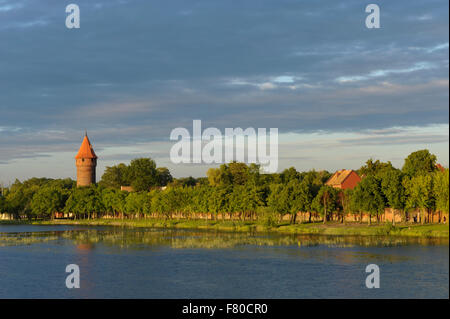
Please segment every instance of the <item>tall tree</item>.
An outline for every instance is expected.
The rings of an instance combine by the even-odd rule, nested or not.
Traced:
[[[86,218],[90,219],[94,213],[98,215],[106,210],[103,204],[102,195],[101,189],[93,185],[92,186],[75,188],[72,190],[70,195],[65,204],[64,210],[66,213],[70,213],[74,214],[75,218]]]
[[[149,191],[151,187],[158,185],[158,177],[156,167],[156,163],[152,159],[148,158],[138,158],[133,160],[132,160],[129,166],[129,176],[131,183],[130,183],[135,191]]]
[[[290,222],[296,224],[296,218],[298,212],[306,212],[311,210],[311,206],[313,197],[310,185],[309,186],[306,180],[301,182],[297,179],[292,179],[288,184],[286,189],[289,193],[289,211],[292,217]]]
[[[122,186],[130,186],[130,182],[128,166],[122,163],[111,167],[107,166],[100,180],[99,185],[112,188],[118,189]]]
[[[49,180],[45,179],[41,179],[33,178],[22,183],[17,179],[10,188],[6,196],[7,208],[8,213],[12,214],[15,219],[19,219],[23,216],[30,218],[35,217],[32,212],[31,205],[32,199],[35,193],[39,190],[40,186],[45,184]]]
[[[157,177],[159,186],[165,186],[174,180],[168,168],[164,167],[158,167],[157,170]]]
[[[425,214],[427,210],[433,207],[434,201],[433,194],[432,175],[418,175],[410,179],[406,178],[403,183],[405,188],[405,192],[407,196],[406,203],[406,208],[411,209],[418,209],[418,215],[419,221],[423,224],[425,221]]]
[[[406,158],[404,164],[402,168],[403,173],[411,178],[420,175],[425,175],[432,172],[436,170],[436,161],[437,159],[435,155],[430,153],[427,149],[423,149],[425,150],[420,150],[412,153]]]
[[[436,201],[436,210],[443,212],[448,214],[449,210],[449,169],[447,168],[444,172],[438,171],[435,172],[433,178],[434,182],[433,183],[433,194]]]
[[[129,194],[128,194],[125,200],[125,209],[126,213],[130,216],[137,215],[138,217],[142,217],[147,213],[150,211],[150,204],[148,194],[145,192],[133,192]]]
[[[64,208],[65,200],[64,191],[55,187],[42,187],[34,194],[31,203],[31,209],[33,213],[36,217],[45,218],[49,218],[53,219],[56,212],[60,212]]]
[[[405,189],[403,185],[404,174],[400,170],[393,168],[384,171],[381,176],[381,190],[385,197],[387,201],[388,206],[393,209],[393,222],[395,225],[395,210],[401,210],[402,221],[404,218],[404,212],[405,204],[406,200]]]
[[[212,186],[219,186],[221,183],[221,172],[219,168],[209,168],[206,173],[208,180],[209,184]]]
[[[366,161],[365,165],[361,167],[358,171],[358,175],[363,176],[367,176],[371,175],[372,176],[376,176],[383,172],[384,170],[388,170],[393,168],[393,167],[390,161],[386,162],[387,163],[382,162],[379,160],[374,161],[371,157],[370,159]]]
[[[280,174],[281,182],[285,184],[287,184],[292,180],[297,179],[297,181],[300,177],[300,173],[293,167],[290,167],[290,168],[283,170]]]
[[[4,213],[6,211],[7,207],[6,199],[4,195],[5,194],[0,193],[0,214]]]
[[[338,193],[336,189],[327,185],[323,185],[320,189],[313,201],[312,208],[314,209],[322,215],[324,225],[328,219],[329,213],[334,211],[337,206],[337,195]]]
[[[237,162],[232,162],[228,164],[228,171],[230,175],[231,179],[231,183],[234,185],[244,185],[247,183],[249,176],[249,168],[245,163]]]
[[[372,216],[374,216],[383,213],[385,208],[385,202],[384,197],[381,191],[380,181],[375,176],[369,175],[361,180],[354,189],[353,194],[356,198],[355,197],[355,202],[361,212],[367,212],[369,216],[368,222],[370,225]]]
[[[354,199],[355,198],[354,194],[354,190],[350,188],[348,188],[344,190],[339,192],[339,197],[343,211],[343,216],[342,220],[343,224],[345,222],[345,218],[347,214],[352,213],[355,215],[355,219],[356,219],[356,215],[359,214],[359,210]]]
[[[270,187],[270,193],[268,197],[268,207],[275,213],[279,214],[280,221],[285,213],[289,211],[288,202],[289,200],[287,194],[288,192],[284,190],[285,187],[281,184],[271,184]]]

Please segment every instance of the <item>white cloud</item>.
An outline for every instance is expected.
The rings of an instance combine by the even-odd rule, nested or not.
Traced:
[[[422,70],[426,70],[433,69],[437,67],[435,63],[425,62],[419,62],[408,68],[400,69],[385,69],[375,70],[366,75],[346,76],[342,76],[335,79],[336,82],[341,83],[353,82],[366,80],[374,78],[387,76],[391,74],[396,74],[409,73]]]
[[[296,79],[292,76],[278,76],[273,79],[273,82],[280,83],[293,83],[295,80]]]
[[[444,49],[448,49],[449,48],[449,44],[448,42],[446,43],[439,44],[433,47],[428,49],[427,52],[430,53],[440,50]]]
[[[13,10],[22,8],[24,6],[20,3],[8,4],[9,3],[3,4],[1,4],[5,2],[0,2],[0,12],[7,12]]]
[[[262,90],[268,90],[277,88],[278,87],[274,84],[270,82],[264,82],[266,83],[259,84],[258,87]]]

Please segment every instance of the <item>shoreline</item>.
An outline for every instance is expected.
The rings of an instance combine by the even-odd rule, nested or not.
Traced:
[[[147,218],[149,219],[102,219],[80,220],[45,220],[39,221],[17,220],[0,220],[0,225],[73,225],[96,226],[137,227],[166,228],[193,229],[205,229],[221,231],[246,232],[270,232],[282,234],[301,234],[334,235],[369,236],[392,236],[432,238],[449,238],[449,224],[424,224],[426,225],[397,224],[394,226],[390,224],[374,224],[370,225],[355,223],[349,223],[343,224],[335,222],[331,222],[324,224],[320,222],[297,224],[282,223],[272,227],[268,227],[253,221],[232,221],[210,220],[196,220],[176,219],[170,220]]]

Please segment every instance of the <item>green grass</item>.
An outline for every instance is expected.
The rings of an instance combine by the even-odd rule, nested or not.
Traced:
[[[321,234],[322,235],[349,235],[372,236],[400,236],[423,237],[436,237],[449,238],[449,226],[441,224],[425,225],[414,225],[404,224],[394,226],[390,224],[378,225],[380,224],[371,225],[349,224],[344,225],[332,223],[325,225],[314,223],[316,224],[278,226],[279,232],[288,233]]]
[[[281,223],[273,227],[266,227],[256,222],[248,221],[196,220],[183,220],[172,219],[168,220],[151,218],[153,219],[96,219],[88,220],[22,221],[0,221],[0,225],[11,224],[27,224],[46,225],[59,224],[82,225],[97,225],[112,226],[135,227],[173,228],[196,229],[209,229],[221,231],[235,231],[239,232],[260,231],[267,231],[285,234],[308,234],[333,235],[385,236],[433,237],[449,238],[449,226],[442,224],[416,225],[406,224],[398,224],[394,226],[390,224],[375,224],[369,225],[365,224],[351,223],[343,224],[330,222],[326,224],[318,223],[295,224]]]

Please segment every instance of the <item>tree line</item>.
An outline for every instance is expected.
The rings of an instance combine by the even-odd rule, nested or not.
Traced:
[[[167,168],[158,168],[153,160],[146,158],[134,159],[129,165],[121,164],[107,168],[98,185],[76,188],[76,182],[70,179],[31,178],[23,182],[17,180],[0,195],[0,211],[12,214],[17,218],[25,217],[29,219],[50,219],[55,217],[55,213],[71,213],[75,219],[86,219],[103,217],[126,218],[160,217],[169,219],[178,217],[191,218],[200,213],[209,214],[216,219],[235,216],[243,220],[257,220],[269,225],[277,224],[284,215],[289,214],[291,223],[297,223],[297,212],[308,212],[308,222],[314,216],[320,216],[324,223],[332,219],[344,222],[345,215],[352,214],[361,221],[364,213],[370,215],[368,222],[379,219],[387,206],[400,212],[402,221],[406,221],[410,210],[418,211],[417,222],[430,222],[429,214],[435,211],[449,213],[449,170],[436,167],[436,157],[427,150],[421,150],[408,155],[401,169],[393,167],[391,163],[370,159],[356,172],[363,178],[354,189],[339,190],[325,184],[332,174],[326,171],[315,171],[299,172],[293,167],[276,174],[261,174],[259,165],[234,162],[209,169],[203,178],[173,178]],[[133,186],[134,192],[121,191],[120,186]]]

